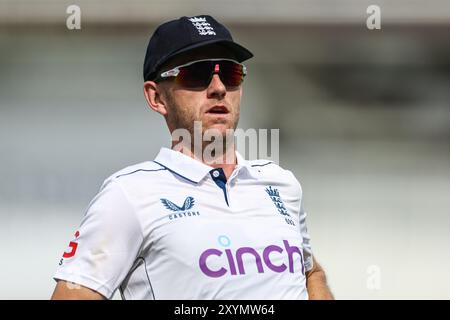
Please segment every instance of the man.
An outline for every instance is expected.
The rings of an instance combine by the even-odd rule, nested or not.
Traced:
[[[163,116],[172,135],[172,149],[162,148],[155,160],[128,167],[114,174],[105,181],[99,193],[91,203],[70,247],[64,254],[54,278],[58,281],[52,299],[110,299],[118,288],[125,299],[332,299],[323,270],[313,257],[306,225],[301,186],[292,173],[267,160],[246,161],[236,152],[233,139],[227,139],[238,123],[243,80],[246,72],[243,62],[253,56],[251,52],[234,42],[228,30],[211,16],[199,16],[171,21],[158,27],[149,42],[144,64],[144,94],[150,108]],[[205,135],[212,130],[216,140],[226,141],[223,146],[206,153],[209,144],[203,140],[199,143],[189,139],[197,134]],[[181,138],[176,134],[180,129],[190,134]]]

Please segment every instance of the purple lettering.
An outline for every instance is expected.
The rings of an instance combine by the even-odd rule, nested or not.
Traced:
[[[289,265],[289,273],[295,273],[295,261],[299,260],[298,258],[293,256],[297,253],[300,257],[301,271],[304,276],[305,274],[302,249],[297,246],[291,246],[287,240],[282,240],[286,251],[284,254],[284,248],[276,245],[269,245],[263,249],[262,256],[252,247],[242,247],[237,249],[235,253],[230,249],[225,249],[224,252],[225,252],[228,264],[228,269],[221,267],[217,270],[213,270],[207,265],[207,261],[210,256],[222,257],[223,251],[212,248],[205,250],[201,255],[199,259],[199,267],[204,274],[210,277],[216,278],[221,277],[229,271],[231,275],[246,274],[243,256],[246,254],[250,254],[255,258],[255,262],[258,273],[264,273],[263,261],[266,266],[273,272],[281,273],[287,271],[287,264],[282,263],[287,254]],[[279,259],[275,259],[275,261],[280,261],[282,264],[274,264],[271,260],[271,254],[276,251],[279,255]],[[251,264],[247,258],[246,263]],[[272,255],[272,261],[274,258]]]
[[[236,257],[238,264],[239,273],[241,274],[245,274],[245,272],[242,258],[243,254],[247,253],[251,254],[255,257],[258,273],[264,273],[263,267],[262,263],[261,258],[255,249],[250,247],[240,247],[236,252]]]
[[[236,275],[236,268],[233,257],[232,253],[230,249],[227,249],[225,250],[227,257],[230,268],[230,272],[232,275]]]
[[[274,245],[269,245],[264,249],[263,254],[263,259],[265,263],[272,271],[282,273],[280,272],[284,272],[287,268],[285,264],[284,263],[279,266],[273,264],[270,260],[270,253],[275,251],[281,253],[284,251],[281,247]]]
[[[292,273],[294,273],[294,260],[293,255],[294,253],[298,253],[300,257],[301,261],[302,269],[302,274],[304,274],[304,267],[302,262],[303,260],[302,254],[299,248],[294,246],[290,246],[288,241],[287,240],[283,240],[288,256],[289,260],[289,271]]]
[[[207,266],[206,261],[207,263],[207,258],[212,255],[221,256],[222,254],[223,253],[219,250],[215,249],[210,248],[212,249],[205,250],[201,255],[199,261],[199,266],[203,273],[210,277],[214,277],[215,278],[223,276],[227,271],[227,270],[223,267],[216,271],[212,270]]]

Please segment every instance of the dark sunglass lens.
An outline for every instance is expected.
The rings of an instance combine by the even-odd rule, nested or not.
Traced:
[[[188,88],[192,88],[207,87],[211,79],[212,67],[212,63],[208,61],[203,61],[205,62],[200,62],[181,68],[177,78],[178,83],[183,86]]]
[[[233,87],[239,86],[243,81],[244,78],[243,67],[242,65],[229,61],[224,61],[220,63],[220,77],[222,81],[226,86]]]
[[[219,65],[219,76],[224,85],[228,87],[238,87],[243,81],[244,77],[243,66],[237,63],[230,61],[201,61],[185,67],[180,68],[180,72],[175,80],[182,86],[188,88],[204,88],[208,86],[211,80],[216,65]]]

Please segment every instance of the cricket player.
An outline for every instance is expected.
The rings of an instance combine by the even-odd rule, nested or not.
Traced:
[[[58,282],[51,299],[111,299],[117,289],[124,299],[334,299],[327,285],[324,271],[314,258],[306,225],[306,216],[301,185],[291,172],[268,160],[246,161],[236,150],[233,139],[227,139],[238,123],[243,82],[247,71],[242,62],[254,56],[251,52],[235,42],[227,28],[208,15],[182,18],[161,24],[150,38],[144,62],[144,95],[150,108],[164,117],[173,140],[172,148],[162,148],[154,160],[130,166],[115,173],[105,180],[99,192],[90,204],[81,223],[60,261],[54,279]],[[215,134],[214,142],[227,141],[218,148],[206,153],[211,140],[197,142],[189,139],[197,134],[204,135],[211,129]]]

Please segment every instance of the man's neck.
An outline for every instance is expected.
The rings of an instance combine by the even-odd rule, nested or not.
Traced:
[[[181,152],[186,155],[209,166],[213,168],[222,168],[227,179],[230,177],[236,166],[237,162],[235,148],[234,144],[227,146],[223,154],[215,156],[205,156],[205,149],[207,145],[203,146],[201,150],[201,154],[192,151],[193,148],[188,146],[180,146],[180,144],[172,143],[172,149]]]

